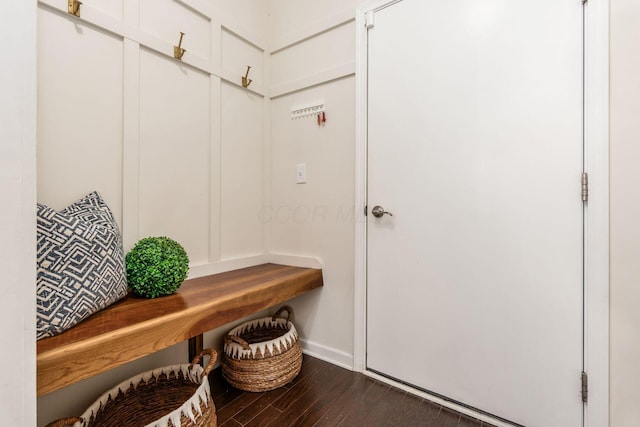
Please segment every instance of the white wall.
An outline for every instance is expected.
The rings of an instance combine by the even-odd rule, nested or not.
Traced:
[[[39,7],[38,44],[38,131],[38,200],[55,208],[62,208],[92,190],[98,190],[115,212],[123,230],[126,250],[141,238],[151,235],[168,235],[184,245],[196,273],[222,261],[264,253],[262,226],[258,214],[262,206],[264,87],[266,31],[266,7],[263,2],[224,2],[214,7],[189,1],[112,0],[81,5],[81,19],[66,14],[66,6],[52,0],[42,0]],[[178,43],[180,30],[184,32],[183,46],[187,51],[181,62],[173,59],[173,46]],[[251,92],[239,87],[247,65],[251,65]],[[250,28],[248,34],[241,34],[243,27]]]
[[[640,176],[637,160],[640,156],[640,121],[640,60],[637,53],[640,36],[640,4],[635,0],[611,0],[611,77],[610,189],[611,193],[610,316],[610,425],[614,427],[637,426],[640,419],[640,392],[636,383],[640,375],[640,289],[638,285],[640,276],[640,210],[638,184]],[[333,140],[319,136],[329,129],[315,129],[311,123],[286,122],[282,116],[288,107],[298,103],[333,97],[332,88],[340,86],[345,90],[356,91],[345,86],[350,79],[334,81],[320,70],[315,76],[306,63],[317,64],[322,60],[326,70],[345,60],[343,53],[344,45],[352,44],[352,34],[345,34],[336,40],[331,38],[341,30],[333,28],[336,23],[346,21],[349,11],[364,1],[305,2],[293,0],[272,0],[270,9],[271,47],[273,51],[273,92],[277,95],[273,102],[273,201],[281,206],[302,207],[310,200],[323,200],[314,188],[297,188],[293,183],[293,162],[313,160],[309,186],[314,184],[312,171],[325,160],[318,153],[320,144],[333,144]],[[352,348],[347,337],[354,321],[337,295],[346,295],[352,288],[353,267],[345,263],[335,263],[332,259],[332,251],[348,248],[347,238],[324,239],[320,236],[310,237],[313,223],[282,222],[271,225],[271,248],[275,250],[303,250],[327,258],[325,268],[326,284],[318,301],[311,302],[309,297],[301,297],[294,306],[298,315],[302,315],[307,339],[350,354]],[[329,208],[334,209],[349,198],[342,192],[348,184],[346,178],[354,170],[336,168],[328,192],[336,192],[330,199]],[[334,148],[335,159],[350,155],[354,145],[350,129],[341,134],[343,145]],[[297,70],[297,75],[278,77],[279,70]],[[321,222],[316,228],[328,231],[338,228]],[[289,57],[300,62],[278,64],[279,58]],[[351,102],[349,93],[340,93],[341,102]],[[328,126],[332,126],[331,113],[335,105],[328,105],[329,119]],[[296,93],[297,88],[315,84],[319,85]],[[331,44],[313,44],[321,39],[331,40]],[[330,52],[328,46],[338,46],[336,53]],[[328,313],[333,303],[340,307]],[[316,321],[325,322],[324,326],[317,326]]]
[[[2,240],[0,247],[0,264],[4,277],[0,284],[0,340],[5,345],[0,355],[0,366],[4,367],[0,379],[0,412],[3,424],[17,426],[35,426],[35,271],[34,267],[35,253],[35,152],[36,136],[35,131],[36,109],[35,45],[36,7],[33,2],[3,2],[0,8],[0,36],[4,42],[4,60],[0,72],[0,91],[2,98],[0,105],[0,198],[3,208],[0,214],[0,233]]]
[[[353,364],[354,287],[355,179],[354,175],[355,153],[355,1],[303,2],[292,0],[273,0],[270,7],[271,45],[271,203],[265,215],[270,252],[315,256],[323,261],[324,288],[317,293],[301,296],[292,302],[297,327],[301,332],[304,347],[307,352],[350,368]],[[324,103],[327,121],[324,126],[318,126],[315,116],[291,120],[291,110],[318,103]],[[297,163],[307,163],[307,184],[296,184],[295,173]]]
[[[142,237],[164,234],[182,243],[190,256],[192,277],[266,261],[264,224],[260,218],[269,176],[265,176],[265,79],[268,64],[267,43],[267,3],[260,0],[199,2],[195,0],[106,0],[99,2],[83,2],[80,19],[66,14],[66,3],[52,0],[40,0],[38,10],[38,92],[37,199],[59,210],[94,189],[101,193],[114,212],[123,231],[126,251]],[[104,391],[128,377],[159,366],[187,362],[187,344],[183,343],[38,399],[38,426],[62,417],[78,415]],[[228,325],[205,334],[205,346],[221,349],[221,335],[235,325]],[[173,46],[178,43],[180,30],[184,32],[183,47],[187,50],[181,62],[173,59]],[[239,84],[250,64],[252,84],[247,91]]]
[[[352,367],[353,338],[354,174],[353,166],[354,162],[354,78],[350,76],[272,100],[272,202],[266,213],[265,219],[271,230],[270,251],[276,253],[313,255],[323,260],[324,286],[320,292],[299,297],[292,303],[297,326],[308,350],[318,355]],[[290,108],[321,99],[325,104],[327,121],[325,126],[319,128],[315,116],[291,121]],[[307,163],[307,184],[296,184],[295,172],[297,163]]]
[[[225,102],[211,102],[210,159],[221,168],[210,167],[209,196],[212,200],[238,196],[237,206],[210,204],[208,253],[195,237],[194,246],[211,261],[197,271],[215,270],[216,261],[260,253],[260,243],[242,232],[235,215],[253,201],[246,194],[267,200],[267,209],[253,217],[265,222],[262,237],[269,251],[321,257],[324,261],[325,288],[320,291],[293,301],[297,324],[308,348],[323,357],[348,365],[353,352],[353,221],[346,212],[353,209],[354,94],[353,11],[362,1],[333,0],[322,2],[291,0],[217,0],[210,3],[212,14],[211,60],[194,60],[195,66],[209,67],[210,100],[222,100],[222,93],[234,94],[239,89],[228,82],[244,74],[244,56],[252,61],[262,54],[264,70],[252,70],[259,94],[245,93],[246,99],[237,95],[229,105]],[[638,191],[639,173],[637,168],[640,106],[640,64],[637,53],[640,6],[636,0],[611,0],[611,233],[610,418],[612,427],[636,426],[640,417],[640,395],[635,379],[640,377],[640,310],[639,268],[640,242]],[[101,131],[83,135],[83,128],[72,133],[50,115],[56,111],[44,112],[41,101],[39,123],[42,142],[54,136],[77,145],[71,156],[88,151],[82,145],[106,140],[103,132],[116,134],[121,127],[123,139],[100,147],[105,164],[97,166],[96,175],[105,184],[103,191],[123,222],[130,246],[139,234],[137,193],[139,131],[145,126],[134,111],[132,120],[126,106],[139,104],[138,75],[125,65],[123,76],[107,76],[105,85],[118,85],[121,77],[124,88],[124,123],[112,119],[114,105],[94,105],[96,99],[112,102],[109,94],[83,102],[96,112],[85,117],[82,109],[76,114]],[[55,163],[39,161],[39,188],[50,188],[37,196],[59,208],[93,187],[84,176],[63,178],[74,171],[55,172]],[[63,36],[75,39],[73,44],[63,44],[51,59],[40,55],[40,61],[51,61],[50,77],[65,71],[58,62],[74,64],[69,45],[83,53],[82,27],[71,24]],[[289,120],[289,109],[320,100],[327,104],[327,126],[318,129],[313,119]],[[120,377],[185,357],[185,348],[172,349],[113,374]],[[255,185],[255,177],[244,181],[236,175],[240,151],[249,153],[258,149],[252,171],[264,171],[262,187]],[[104,13],[121,18],[130,2],[113,1],[101,2]],[[125,38],[122,61],[140,61],[138,43]],[[79,98],[86,95],[42,85],[43,96]],[[307,162],[309,183],[294,185],[295,163]],[[142,37],[153,47],[172,47],[174,30],[165,37]],[[78,395],[71,390],[48,396],[51,408]],[[222,61],[219,46],[233,50],[235,45],[244,46],[242,55]],[[264,126],[264,145],[246,146],[258,127]],[[96,393],[118,379],[111,375],[88,387]],[[4,67],[1,82],[29,76]],[[262,94],[269,96],[261,108],[271,115],[259,117],[255,99]],[[23,26],[12,17],[7,20],[7,36]],[[113,47],[113,35],[101,34],[107,56]],[[23,54],[29,38],[9,46]],[[106,71],[120,62],[112,53],[113,64],[100,57]],[[73,22],[59,16],[43,18],[42,26],[51,21]],[[219,343],[219,331],[207,335],[207,343]],[[269,53],[273,53],[273,79],[269,78]],[[65,166],[66,147],[56,155]],[[72,67],[71,73],[83,84],[81,72]],[[235,140],[239,151],[223,144],[227,140]],[[2,154],[3,172],[5,159],[21,159],[14,151],[9,158]],[[105,113],[104,122],[94,120],[101,108]],[[101,32],[88,28],[84,35],[89,38]],[[2,200],[19,200],[24,196],[14,194]],[[256,231],[256,225],[248,214],[249,229]],[[232,219],[228,229],[221,223],[225,217]],[[21,339],[12,331],[6,330],[12,340]],[[124,159],[120,165],[115,161],[121,151]],[[3,112],[0,117],[13,117],[14,112]],[[42,157],[50,149],[38,146]],[[32,206],[27,193],[23,206]],[[253,120],[243,117],[246,108]],[[55,408],[61,416],[71,413]],[[237,32],[249,40],[236,39]],[[16,232],[15,225],[4,229]],[[237,165],[224,171],[224,165]],[[47,14],[55,13],[44,5]]]
[[[284,45],[290,44],[309,36],[309,31],[314,32],[331,28],[338,21],[344,20],[354,16],[356,5],[366,2],[362,0],[327,0],[322,2],[310,1],[282,0],[270,0],[269,7],[270,46],[272,50],[279,49]],[[337,46],[325,46],[328,51]]]
[[[640,57],[638,53],[640,46],[640,3],[636,0],[611,0],[610,5],[610,162],[611,175],[610,224],[610,418],[611,427],[632,427],[640,424],[640,389],[637,384],[640,374],[640,192],[638,185],[640,181],[640,169],[637,164],[640,157]]]

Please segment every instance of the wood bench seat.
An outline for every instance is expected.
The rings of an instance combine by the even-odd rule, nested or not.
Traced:
[[[37,341],[37,394],[40,396],[194,337],[233,321],[281,303],[323,285],[322,271],[318,269],[303,268],[272,264],[264,264],[223,273],[187,280],[175,294],[155,299],[143,299],[130,296],[106,309],[99,312],[62,334]]]

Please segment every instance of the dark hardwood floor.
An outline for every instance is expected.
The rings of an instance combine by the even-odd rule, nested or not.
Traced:
[[[367,377],[305,355],[302,370],[296,379],[289,384],[277,390],[261,393],[244,392],[231,387],[222,378],[220,369],[216,369],[210,376],[211,388],[217,411],[218,427],[311,426],[381,426],[486,427],[490,425],[422,399]]]

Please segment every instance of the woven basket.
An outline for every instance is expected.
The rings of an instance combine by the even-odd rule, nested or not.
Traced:
[[[272,318],[263,318],[244,323],[231,330],[225,338],[224,353],[222,359],[222,374],[229,384],[239,389],[254,392],[260,392],[272,390],[282,386],[293,380],[299,374],[302,364],[302,350],[295,327],[289,319],[291,314],[291,308],[283,305]],[[277,318],[283,311],[287,311],[287,319]]]
[[[216,362],[217,354],[212,350],[204,350],[189,364],[169,366],[146,372],[123,382],[105,393],[88,408],[81,417],[66,418],[50,423],[46,427],[60,427],[64,426],[85,427],[216,427],[216,412],[207,376]],[[210,355],[210,360],[205,369],[198,364],[204,355]]]

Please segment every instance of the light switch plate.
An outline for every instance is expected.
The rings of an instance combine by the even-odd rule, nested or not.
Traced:
[[[301,163],[296,165],[296,183],[299,184],[303,184],[307,182],[307,176],[306,163]]]

